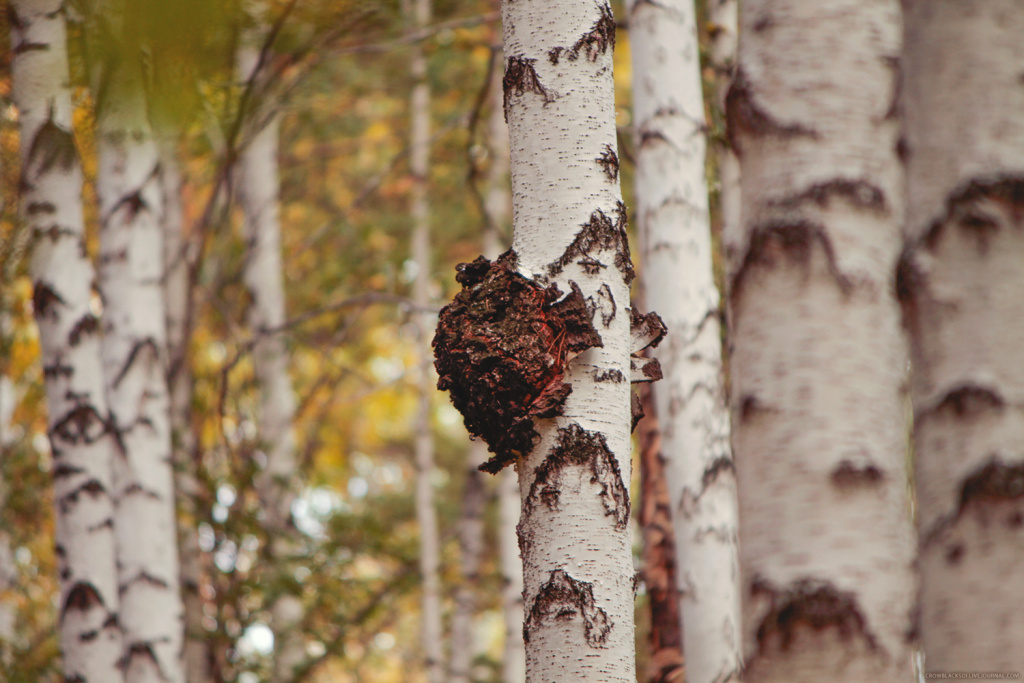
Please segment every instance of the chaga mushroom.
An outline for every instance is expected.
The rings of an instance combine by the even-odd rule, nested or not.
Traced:
[[[539,437],[533,419],[559,416],[572,387],[563,380],[569,360],[588,348],[603,346],[578,285],[570,282],[571,290],[566,296],[554,285],[544,287],[516,271],[517,255],[510,250],[492,263],[484,257],[459,265],[456,280],[464,287],[440,313],[437,331],[432,343],[435,351],[435,367],[439,375],[438,388],[449,391],[454,406],[462,413],[468,432],[485,440],[494,456],[479,468],[493,474],[532,449]]]

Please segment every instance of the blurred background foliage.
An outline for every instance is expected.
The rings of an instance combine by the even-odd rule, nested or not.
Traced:
[[[193,429],[199,440],[197,516],[182,523],[197,525],[205,562],[204,625],[214,654],[216,681],[251,683],[267,678],[270,639],[265,608],[276,591],[298,589],[308,609],[304,625],[309,661],[298,680],[388,682],[423,680],[418,632],[418,533],[413,508],[411,427],[415,410],[416,347],[407,298],[416,267],[409,257],[409,49],[417,39],[428,57],[432,126],[430,188],[434,258],[432,298],[440,305],[455,293],[454,266],[479,255],[484,219],[468,188],[471,161],[482,172],[489,163],[486,134],[488,68],[501,37],[497,3],[490,0],[435,0],[431,31],[411,34],[398,0],[273,0],[265,19],[276,28],[266,67],[252,84],[239,84],[232,74],[243,14],[237,0],[70,0],[68,14],[77,142],[86,170],[86,216],[90,250],[97,250],[94,70],[106,60],[137,59],[142,44],[153,123],[177,140],[184,177],[185,231],[203,247],[196,285],[197,319],[189,353],[194,374]],[[9,535],[18,573],[15,588],[0,598],[16,605],[16,638],[0,644],[0,680],[16,683],[60,681],[55,622],[56,587],[49,452],[40,362],[26,258],[30,243],[17,216],[19,176],[17,114],[11,102],[9,17],[0,29],[0,149],[3,209],[0,215],[0,371],[16,397],[7,427],[0,425],[3,500],[0,529]],[[261,466],[254,419],[258,400],[247,343],[241,219],[225,169],[247,136],[239,113],[256,101],[280,111],[280,189],[287,310],[294,323],[285,331],[299,408],[295,423],[303,489],[294,511],[304,562],[285,575],[263,560],[268,540],[252,479]],[[447,611],[460,576],[455,534],[468,438],[446,395],[437,393],[432,414],[437,447],[436,496],[443,546],[443,582]],[[487,544],[479,589],[477,681],[500,680],[502,626],[495,532],[497,514],[492,500],[487,510]],[[629,204],[632,188],[628,33],[620,29],[615,68],[624,193]],[[645,638],[642,591],[638,603],[638,644]],[[720,116],[714,115],[711,136],[720,138]],[[621,22],[622,2],[612,4]],[[228,181],[215,198],[218,179]]]

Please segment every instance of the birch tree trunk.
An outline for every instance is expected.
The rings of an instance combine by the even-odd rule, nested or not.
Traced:
[[[257,129],[238,159],[238,190],[244,218],[243,227],[248,252],[243,279],[251,298],[247,321],[252,333],[258,340],[254,347],[254,366],[261,397],[258,419],[259,437],[266,456],[266,467],[257,483],[259,496],[266,512],[266,526],[269,537],[268,557],[278,564],[282,575],[290,572],[289,557],[295,554],[293,536],[297,532],[290,513],[298,490],[293,426],[295,397],[288,370],[288,356],[282,336],[273,332],[285,323],[285,304],[279,211],[278,139],[280,119],[273,115]],[[273,683],[292,681],[296,667],[305,660],[305,648],[300,628],[304,610],[300,596],[285,590],[271,598],[270,610],[274,644]],[[245,82],[252,78],[260,57],[260,47],[265,30],[257,28],[245,32],[237,57],[238,80]],[[253,119],[264,118],[257,106]]]
[[[193,378],[189,348],[191,336],[191,289],[186,239],[183,230],[182,181],[177,148],[177,134],[162,136],[160,144],[161,182],[163,210],[161,218],[164,247],[164,289],[166,305],[167,343],[167,379],[169,392],[175,492],[179,514],[185,518],[178,523],[178,541],[185,629],[184,662],[186,680],[190,683],[207,683],[210,679],[208,646],[202,621],[202,600],[199,592],[202,575],[202,565],[198,537],[197,484],[194,457],[196,444],[191,425],[191,410]]]
[[[944,1],[904,3],[907,18],[904,70],[905,137],[901,145],[907,167],[907,247],[898,272],[898,288],[912,345],[916,468],[921,580],[920,633],[929,671],[1024,672],[1024,616],[1018,607],[1024,591],[1020,567],[1024,559],[1024,346],[1024,159],[1024,13],[1019,2],[960,3]]]
[[[707,8],[710,34],[709,61],[714,70],[716,78],[716,105],[724,111],[726,94],[733,78],[738,40],[738,0],[710,0]],[[721,144],[718,153],[718,185],[722,240],[726,248],[735,247],[742,242],[740,219],[741,199],[741,185],[739,160],[729,144]]]
[[[411,73],[413,84],[410,105],[411,138],[410,143],[410,171],[413,182],[411,192],[411,217],[412,221],[411,258],[416,267],[413,298],[417,310],[414,316],[419,356],[418,403],[414,426],[414,459],[416,470],[415,499],[416,515],[420,530],[420,571],[422,579],[422,627],[421,634],[428,683],[441,683],[445,676],[440,591],[440,546],[431,478],[434,467],[434,443],[431,428],[431,398],[435,390],[431,367],[430,340],[434,320],[424,311],[430,303],[430,209],[428,197],[428,184],[430,141],[430,93],[426,58],[419,42],[411,47]],[[431,0],[402,0],[403,12],[413,27],[424,28],[431,19]]]
[[[112,421],[120,447],[114,459],[118,577],[124,645],[123,666],[128,683],[183,681],[183,608],[180,589],[174,497],[169,394],[166,381],[167,337],[163,283],[164,270],[159,152],[148,121],[141,69],[127,52],[121,60],[104,65],[97,118],[99,159],[97,185],[101,223],[99,284],[104,303],[103,366]]]
[[[39,329],[48,408],[48,430],[54,461],[57,557],[60,592],[58,609],[64,680],[94,683],[124,680],[118,664],[122,654],[115,548],[112,461],[115,446],[101,371],[99,321],[90,304],[94,274],[85,246],[82,199],[82,168],[72,135],[72,110],[66,49],[65,17],[61,0],[16,0],[11,3],[13,94],[19,112],[22,170],[22,214],[36,241],[31,267],[34,284],[33,307]]]
[[[653,390],[659,420],[673,520],[687,679],[692,683],[738,680],[742,668],[736,484],[730,441],[730,428],[722,372],[718,293],[713,277],[707,182],[705,178],[706,128],[694,6],[690,0],[671,0],[661,3],[633,2],[630,17],[634,78],[633,86],[637,148],[636,196],[644,256],[644,289],[649,305],[663,317],[670,334],[654,355],[660,359],[666,379]]]
[[[502,602],[505,627],[504,649],[502,663],[502,683],[524,683],[526,674],[523,635],[523,568],[516,531],[520,516],[520,501],[518,477],[514,469],[505,467],[497,476],[498,520],[498,543],[500,570],[502,579]],[[488,217],[484,241],[484,256],[495,259],[503,249],[503,240],[510,223],[511,213],[509,130],[504,116],[503,69],[495,67],[491,89],[491,111],[488,123],[488,136],[491,164],[488,174],[485,206]],[[502,51],[494,56],[504,62]]]
[[[573,281],[593,307],[593,321],[603,346],[588,349],[569,363],[565,379],[572,387],[560,416],[535,422],[540,439],[518,462],[522,506],[519,539],[523,559],[527,680],[533,683],[576,680],[596,683],[635,682],[633,602],[634,572],[632,565],[628,486],[630,479],[630,307],[628,287],[633,276],[625,230],[626,216],[619,189],[612,71],[615,25],[610,6],[582,0],[554,4],[535,0],[503,1],[505,110],[510,132],[514,227],[513,246],[520,272],[543,282],[551,280],[567,293]]]
[[[768,681],[908,681],[912,674],[908,637],[914,598],[912,531],[906,492],[906,430],[903,405],[906,362],[893,286],[902,211],[900,167],[895,150],[898,125],[894,106],[900,38],[900,11],[896,0],[829,0],[825,2],[748,0],[741,6],[741,40],[737,74],[728,97],[728,121],[742,171],[742,247],[730,265],[730,299],[734,336],[732,359],[734,447],[739,476],[746,680],[757,683]]]

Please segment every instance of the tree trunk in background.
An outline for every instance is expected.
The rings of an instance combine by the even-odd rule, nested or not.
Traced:
[[[706,130],[695,14],[692,0],[673,0],[657,4],[634,2],[630,18],[634,79],[633,85],[637,147],[636,196],[644,256],[644,288],[649,306],[661,315],[670,333],[654,354],[661,362],[666,379],[653,390],[662,437],[674,529],[687,679],[692,683],[738,680],[742,668],[736,482],[729,437],[730,426],[722,375],[719,294],[714,283],[707,185],[705,177]]]
[[[645,680],[651,683],[680,683],[686,679],[683,654],[679,594],[676,579],[676,555],[669,493],[665,477],[665,465],[662,449],[662,439],[651,387],[640,386],[640,400],[645,416],[637,427],[637,438],[639,445],[640,487],[640,509],[638,518],[643,538],[642,573],[647,593],[651,623],[648,637],[649,655],[648,669]]]
[[[268,536],[267,559],[276,564],[281,575],[291,576],[289,557],[295,554],[293,537],[297,532],[292,521],[291,509],[298,490],[293,426],[295,399],[288,368],[288,354],[282,336],[273,331],[285,323],[285,298],[278,196],[279,192],[278,157],[279,119],[275,116],[266,121],[256,121],[264,126],[255,131],[239,156],[237,169],[239,197],[244,219],[243,228],[248,250],[243,279],[251,300],[247,323],[257,341],[253,349],[255,374],[261,397],[257,420],[259,439],[266,456],[266,466],[257,483],[258,494],[265,511]],[[283,588],[281,593],[271,596],[269,607],[274,643],[273,683],[292,681],[295,669],[305,659],[305,645],[300,628],[304,610],[300,596]],[[259,61],[265,29],[257,27],[244,31],[237,57],[238,78],[243,83],[251,79]],[[262,114],[257,107],[250,118],[261,119]],[[282,581],[280,585],[293,586],[293,581]]]
[[[167,343],[167,378],[169,391],[175,491],[179,516],[178,540],[185,629],[184,660],[186,680],[190,683],[206,683],[210,681],[209,656],[205,629],[202,624],[202,600],[199,592],[202,573],[201,552],[199,546],[195,450],[196,444],[191,423],[191,405],[193,394],[193,380],[189,347],[191,336],[190,321],[191,290],[186,240],[183,231],[182,181],[178,158],[176,133],[160,137],[161,183],[163,210],[161,218],[164,245],[164,289],[166,305]]]
[[[434,468],[434,442],[431,427],[431,399],[436,390],[432,366],[432,353],[430,345],[434,323],[433,317],[424,311],[430,305],[431,269],[430,244],[430,215],[428,178],[430,145],[430,92],[426,58],[419,42],[410,47],[413,88],[410,103],[410,172],[412,177],[411,202],[412,235],[411,258],[416,267],[413,296],[417,310],[414,314],[419,358],[418,405],[414,426],[414,456],[416,471],[416,515],[420,530],[421,543],[420,570],[422,578],[422,638],[428,683],[442,683],[445,675],[439,570],[440,566],[440,546],[431,478]],[[424,28],[431,19],[431,0],[402,0],[403,12],[413,27]]]
[[[109,413],[104,390],[98,320],[90,305],[94,273],[86,251],[82,202],[82,169],[72,135],[72,110],[66,49],[65,20],[60,0],[17,0],[11,3],[13,94],[19,113],[22,168],[22,213],[37,240],[31,266],[34,284],[33,307],[39,327],[48,409],[48,429],[54,460],[57,554],[60,590],[58,619],[65,681],[112,683],[124,680],[118,662],[122,655],[115,548],[112,461],[115,445],[108,421]]]
[[[522,634],[523,620],[523,568],[516,531],[519,520],[521,507],[518,476],[513,468],[505,468],[497,476],[498,520],[498,543],[500,570],[502,579],[502,602],[505,627],[505,636],[502,666],[502,683],[525,683],[525,652]],[[503,69],[503,53],[499,46],[495,59],[499,60],[494,70],[491,88],[491,110],[488,122],[488,145],[491,161],[487,181],[488,189],[484,199],[487,218],[484,239],[484,255],[493,259],[503,250],[511,215],[509,130],[504,116]]]
[[[734,443],[739,478],[746,679],[754,683],[906,681],[912,676],[909,636],[914,603],[913,536],[906,492],[905,356],[893,286],[902,214],[900,167],[896,154],[897,122],[894,104],[900,43],[900,14],[897,0],[827,0],[746,0],[741,7],[741,41],[737,74],[728,97],[728,122],[742,168],[742,247],[730,265],[730,301],[733,324],[732,378]]]
[[[921,575],[920,633],[929,671],[1024,672],[1024,616],[1018,607],[1024,591],[1020,568],[1024,560],[1024,351],[1024,91],[1021,78],[1024,67],[1024,18],[1019,1],[961,2],[904,2],[907,19],[903,90],[905,137],[900,148],[906,158],[908,243],[897,278],[912,346],[916,468]]]
[[[98,103],[97,138],[99,161],[96,186],[101,218],[99,285],[104,304],[103,366],[112,421],[121,447],[114,460],[118,578],[121,601],[121,625],[124,636],[124,670],[128,683],[156,681],[183,681],[183,606],[180,591],[173,481],[170,410],[166,373],[167,332],[163,283],[164,270],[159,152],[148,121],[141,70],[137,59],[125,52],[120,60],[106,64]]]
[[[569,363],[565,379],[572,387],[560,417],[536,421],[540,438],[531,452],[518,460],[523,509],[518,533],[524,566],[525,629],[527,681],[635,682],[633,600],[634,574],[629,523],[630,439],[630,306],[628,286],[632,276],[625,230],[626,215],[619,188],[612,72],[615,22],[608,5],[579,0],[554,4],[535,0],[503,1],[505,51],[504,94],[510,133],[514,224],[513,244],[520,272],[541,281],[554,280],[565,293],[574,281],[594,306],[593,319],[603,346],[588,349]]]
[[[716,106],[724,110],[726,94],[731,83],[734,70],[738,38],[738,0],[709,0],[707,8],[710,34],[709,61],[715,72]],[[726,248],[742,246],[742,233],[740,220],[741,198],[741,186],[739,161],[731,147],[726,142],[718,149],[718,183],[720,216],[723,242]]]
[[[0,526],[0,644],[11,640],[15,633],[16,604],[10,592],[16,584],[18,575],[11,549],[10,537],[4,526]],[[4,480],[4,460],[7,446],[11,443],[11,420],[16,399],[14,386],[8,375],[9,370],[6,363],[0,366],[0,512],[4,509],[6,494],[9,486]],[[0,357],[9,358],[8,347],[10,331],[9,316],[10,304],[4,294],[0,291]],[[5,272],[0,271],[0,287],[6,287],[9,281]],[[4,200],[0,196],[0,215],[4,208]],[[5,263],[0,262],[0,268],[5,267]],[[12,35],[12,44],[17,38]]]

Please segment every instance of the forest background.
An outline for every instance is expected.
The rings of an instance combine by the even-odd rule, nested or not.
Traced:
[[[482,253],[488,172],[506,149],[488,137],[502,40],[496,2],[437,0],[428,31],[416,30],[398,2],[274,2],[265,14],[275,33],[258,89],[248,87],[233,75],[241,9],[229,3],[137,3],[144,10],[130,17],[155,66],[154,102],[180,128],[181,196],[186,236],[202,247],[195,285],[198,304],[190,355],[192,372],[191,428],[197,439],[196,480],[182,523],[195,526],[201,550],[203,622],[215,680],[248,683],[269,677],[271,645],[266,610],[281,581],[298,583],[305,607],[302,631],[308,658],[296,680],[423,681],[420,629],[419,534],[413,499],[415,470],[412,455],[420,373],[412,291],[419,266],[411,257],[410,193],[416,181],[409,165],[411,50],[423,48],[432,95],[429,185],[432,251],[429,298],[434,309],[455,293],[455,266]],[[14,608],[0,636],[0,681],[59,681],[52,476],[42,372],[26,253],[30,237],[18,216],[20,167],[17,113],[12,101],[10,15],[0,31],[0,143],[3,209],[0,223],[0,540],[14,570],[0,585],[0,603]],[[279,168],[283,266],[288,324],[283,331],[297,404],[294,427],[300,493],[294,505],[294,541],[304,562],[285,578],[267,558],[268,536],[254,482],[261,456],[255,417],[259,401],[245,319],[248,301],[242,275],[246,253],[239,204],[230,190],[231,152],[245,143],[239,113],[256,101],[281,110]],[[470,440],[446,394],[432,391],[429,410],[437,464],[432,476],[440,532],[442,601],[449,623],[457,589],[464,580],[456,531],[462,510]],[[487,481],[486,548],[473,589],[476,595],[473,681],[499,681],[504,633],[495,485]],[[88,43],[83,24],[70,21],[68,41],[73,83],[75,138],[84,166],[88,247],[95,254],[98,239],[95,95],[87,85]],[[632,206],[630,34],[620,25],[614,69],[623,192]],[[715,94],[724,76],[704,66],[709,142],[722,143],[722,125]],[[639,672],[645,671],[647,626],[645,590],[637,600]],[[705,8],[697,2],[702,51],[709,40]],[[710,168],[713,227],[718,230],[715,169]],[[505,220],[498,241],[508,245],[511,225]],[[612,3],[616,16],[625,15],[621,3]]]

